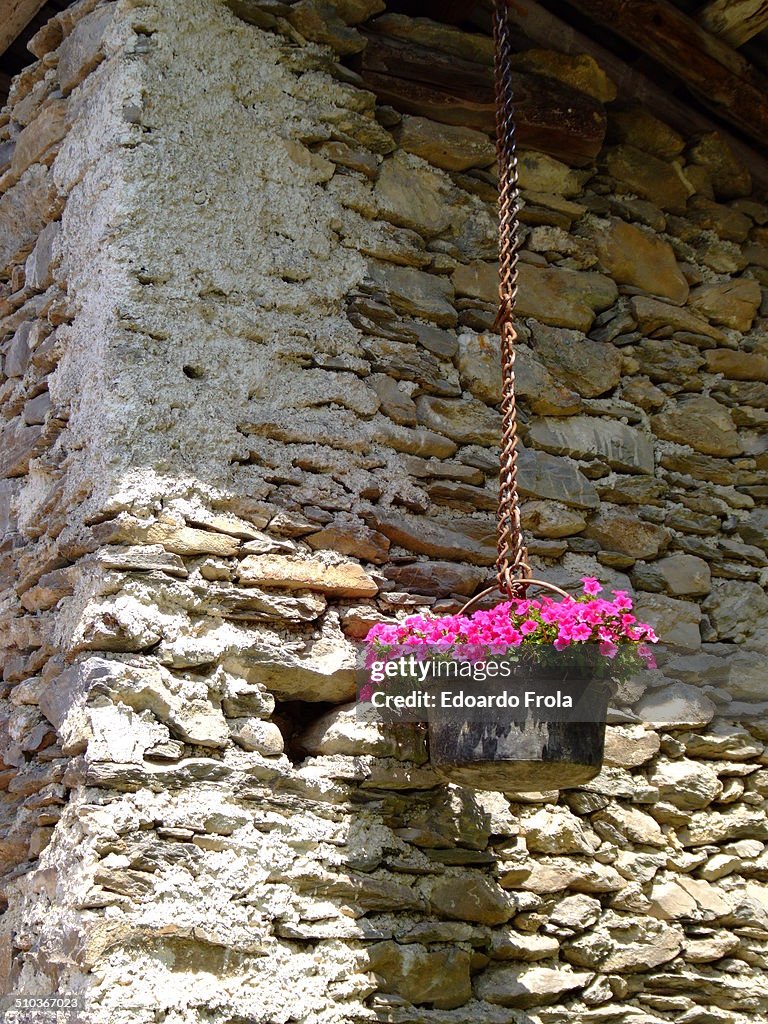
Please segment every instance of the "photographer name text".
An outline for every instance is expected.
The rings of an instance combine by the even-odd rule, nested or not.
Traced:
[[[460,691],[443,691],[436,693],[415,690],[409,694],[388,694],[383,691],[376,691],[369,697],[373,708],[391,710],[447,708],[573,708],[573,697],[561,690],[544,695],[531,690],[515,692],[505,690],[497,694],[477,694]]]

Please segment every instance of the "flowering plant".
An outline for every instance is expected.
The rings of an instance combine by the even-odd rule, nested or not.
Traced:
[[[545,596],[538,600],[516,599],[502,603],[489,610],[478,610],[469,616],[455,615],[433,618],[423,615],[410,616],[401,624],[376,624],[367,635],[369,659],[387,660],[413,655],[420,661],[437,658],[451,658],[458,661],[479,661],[499,656],[555,666],[563,661],[562,652],[568,651],[568,662],[587,664],[598,674],[618,678],[627,677],[643,666],[656,668],[650,644],[658,643],[658,638],[651,626],[638,621],[632,613],[633,602],[625,591],[614,589],[612,600],[601,597],[603,589],[594,577],[582,577],[583,594],[556,600]]]

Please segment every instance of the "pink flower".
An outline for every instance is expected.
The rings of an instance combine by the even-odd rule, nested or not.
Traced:
[[[384,623],[376,623],[370,630],[365,640],[370,643],[378,639],[381,643],[390,644],[396,642],[397,627],[393,625]]]
[[[592,625],[598,625],[603,621],[605,613],[599,606],[597,602],[592,602],[582,606],[581,618]]]
[[[602,657],[613,659],[620,653],[619,665],[622,672],[644,662],[650,667],[656,667],[648,645],[658,642],[658,637],[649,624],[638,622],[632,612],[632,602],[626,591],[614,590],[611,602],[601,597],[602,588],[596,577],[586,576],[582,578],[583,594],[577,599],[569,596],[557,601],[544,595],[540,600],[514,599],[466,616],[454,615],[435,617],[426,614],[412,615],[400,622],[378,623],[371,628],[367,636],[366,664],[412,655],[420,661],[429,657],[479,660],[504,654],[514,648],[546,643],[561,651],[573,644],[581,645],[596,640]]]
[[[610,659],[614,659],[618,651],[617,645],[609,641],[603,641],[599,648],[600,654]]]
[[[645,645],[640,645],[637,650],[640,657],[645,661],[647,668],[652,669],[657,668],[657,664],[652,651]]]

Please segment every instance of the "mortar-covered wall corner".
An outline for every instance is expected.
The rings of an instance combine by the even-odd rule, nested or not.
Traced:
[[[598,65],[530,49],[517,59],[544,91],[592,113],[587,141],[520,152],[523,227],[517,377],[521,406],[523,518],[537,575],[571,586],[585,573],[628,591],[667,643],[657,671],[622,688],[608,729],[606,769],[592,783],[564,793],[478,793],[439,782],[420,734],[396,740],[354,717],[355,655],[371,623],[415,610],[454,611],[487,580],[496,556],[494,515],[500,418],[494,150],[482,105],[451,106],[449,125],[392,107],[375,62],[387,48],[421,47],[419,60],[457,61],[472,82],[490,76],[491,39],[384,11],[384,0],[78,1],[43,28],[30,45],[37,60],[15,80],[0,126],[0,645],[3,650],[0,854],[6,910],[0,923],[0,976],[5,992],[80,994],[88,1024],[243,1022],[490,1024],[619,1021],[745,1024],[767,1018],[768,913],[765,718],[768,348],[763,288],[768,282],[768,209],[721,135],[684,138],[648,111],[622,102]]]

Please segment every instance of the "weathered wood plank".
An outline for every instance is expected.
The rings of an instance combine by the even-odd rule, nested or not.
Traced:
[[[492,63],[486,65],[467,60],[412,42],[380,34],[374,31],[367,31],[368,44],[362,55],[363,70],[386,74],[421,82],[461,94],[478,90],[484,97],[488,94],[493,98],[494,88]]]
[[[366,70],[363,76],[366,86],[375,93],[380,101],[394,107],[403,113],[427,117],[440,123],[470,127],[490,134],[494,124],[494,104],[492,100],[483,98],[469,99],[433,86],[403,78]]]
[[[24,30],[38,12],[45,4],[46,0],[4,0],[0,6],[0,54],[4,53],[13,42]]]
[[[768,162],[759,149],[747,144],[728,129],[726,121],[716,120],[698,107],[675,96],[641,71],[627,63],[608,49],[545,8],[536,0],[509,0],[509,13],[517,32],[515,38],[523,50],[531,44],[575,55],[585,53],[593,56],[618,87],[620,99],[643,102],[659,117],[685,136],[718,130],[741,161],[749,168],[756,186],[768,190]],[[457,25],[471,25],[487,34],[491,32],[491,13],[494,0],[420,0],[418,13]]]
[[[630,43],[660,64],[685,83],[702,102],[763,146],[768,144],[768,77],[759,72],[740,55],[665,0],[567,0],[568,4]]]
[[[734,47],[738,47],[768,27],[768,0],[713,0],[697,14],[696,19],[706,30]]]
[[[647,76],[629,65],[606,48],[547,10],[536,0],[514,0],[514,4],[510,4],[510,18],[520,33],[536,45],[556,49],[569,54],[587,53],[595,59],[618,87],[620,99],[641,101],[659,117],[688,138],[695,133],[719,131],[740,159],[749,168],[756,186],[768,190],[768,161],[756,150],[731,134],[724,125],[713,120],[703,112],[678,99]],[[493,0],[475,0],[465,11],[465,18],[478,27],[490,30],[490,11]]]
[[[363,54],[362,76],[368,87],[384,102],[405,113],[423,116],[442,123],[466,125],[491,134],[495,133],[495,103],[492,68],[405,42],[368,33],[369,43]],[[517,105],[518,138],[521,146],[538,150],[573,165],[582,166],[593,161],[602,147],[606,130],[606,114],[599,102],[552,79],[530,74],[514,73],[514,83]]]

